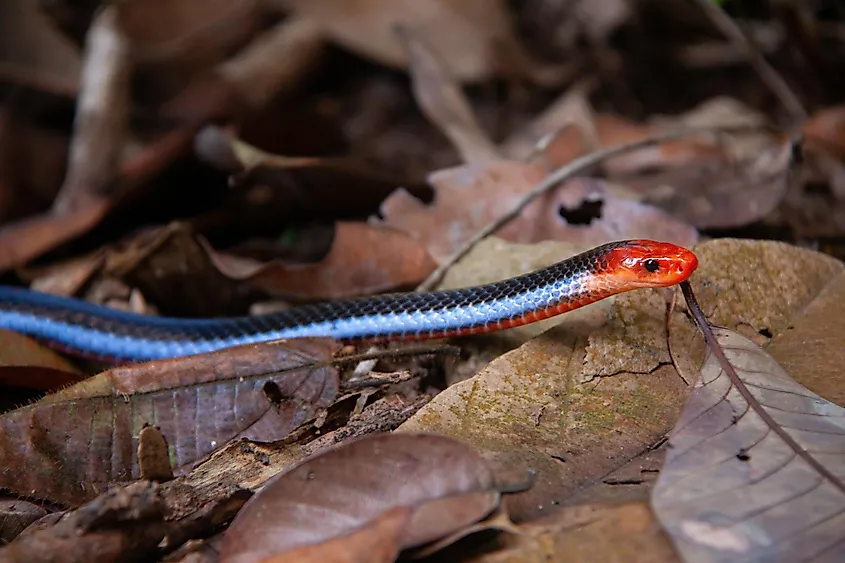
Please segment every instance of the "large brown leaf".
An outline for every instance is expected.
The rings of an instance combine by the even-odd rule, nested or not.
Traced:
[[[756,344],[732,331],[721,329],[715,331],[726,357],[739,379],[733,379],[712,353],[707,359],[698,382],[669,441],[671,446],[651,499],[654,510],[686,561],[841,561],[845,556],[845,410],[801,386]]]
[[[446,436],[405,434],[383,434],[365,438],[326,452],[302,463],[270,480],[264,489],[247,503],[227,531],[221,551],[221,563],[248,563],[348,534],[371,523],[385,513],[398,507],[409,507],[415,510],[401,534],[394,536],[399,549],[422,544],[461,528],[486,516],[499,502],[493,490],[493,475],[482,457],[460,442]],[[348,537],[347,549],[354,547],[355,535]],[[493,492],[494,497],[478,493]]]
[[[140,474],[137,449],[138,437],[145,424],[158,426],[168,442],[171,463],[178,468],[198,460],[237,436],[259,441],[277,441],[334,399],[338,389],[337,372],[328,362],[339,346],[331,339],[301,339],[235,347],[208,354],[115,368],[23,408],[12,411],[0,417],[0,487],[23,496],[74,505],[93,498],[109,484],[138,478]]]

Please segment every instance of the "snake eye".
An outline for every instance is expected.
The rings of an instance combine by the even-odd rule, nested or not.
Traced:
[[[658,260],[654,259],[646,259],[643,264],[644,268],[651,273],[656,273],[659,269],[659,264]]]

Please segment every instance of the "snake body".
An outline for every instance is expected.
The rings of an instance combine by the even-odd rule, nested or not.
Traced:
[[[494,331],[526,324],[572,310],[616,294],[643,287],[664,287],[685,281],[698,265],[693,252],[671,244],[645,240],[629,240],[606,244],[537,271],[494,283],[467,288],[419,293],[403,293],[309,305],[271,314],[230,318],[189,319],[160,317],[128,313],[70,298],[60,297],[9,286],[0,286],[0,328],[21,332],[71,354],[118,362],[160,359],[208,352],[232,346],[285,338],[329,336],[344,341],[406,340],[455,336]]]

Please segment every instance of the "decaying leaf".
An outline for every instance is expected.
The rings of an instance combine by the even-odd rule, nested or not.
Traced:
[[[389,227],[357,222],[337,222],[330,252],[319,262],[292,264],[281,261],[264,262],[213,250],[208,244],[203,245],[212,262],[221,273],[232,279],[245,281],[275,295],[302,300],[324,300],[349,298],[392,290],[400,290],[412,288],[428,276],[436,266],[423,245],[404,233]]]
[[[263,490],[249,501],[227,530],[221,551],[221,563],[248,563],[350,534],[397,507],[412,508],[408,524],[396,538],[398,550],[436,539],[482,518],[494,509],[499,499],[491,506],[489,502],[473,503],[461,500],[462,496],[493,489],[493,476],[483,459],[467,446],[453,439],[437,435],[383,434],[360,439],[320,454],[272,478]],[[356,541],[355,536],[347,536],[351,548]],[[433,502],[436,507],[426,505]]]
[[[726,358],[742,383],[729,376],[714,353],[710,355],[670,440],[670,448],[653,493],[652,504],[656,514],[686,561],[782,560],[787,561],[837,561],[845,557],[845,410],[801,386],[758,346],[735,332],[721,329],[715,330]]]
[[[347,535],[332,538],[318,544],[302,546],[282,554],[262,559],[263,563],[392,563],[398,554],[400,545],[399,540],[412,511],[410,507],[400,506],[380,514],[367,524]]]
[[[466,165],[438,171],[430,175],[429,180],[436,192],[435,202],[427,206],[404,190],[398,190],[385,200],[381,207],[384,223],[412,235],[415,239],[425,242],[433,258],[440,262],[448,259],[481,228],[513,209],[532,188],[546,177],[546,170],[539,164],[502,160],[479,165]],[[627,201],[613,194],[599,182],[584,179],[563,184],[543,198],[538,198],[516,218],[497,232],[497,236],[517,242],[539,242],[545,240],[565,240],[593,246],[613,240],[638,237],[670,240],[682,244],[690,244],[697,239],[697,231],[657,209],[632,201]]]
[[[449,139],[461,155],[464,162],[470,164],[481,164],[488,161],[501,159],[499,151],[480,126],[471,108],[469,101],[449,74],[448,67],[433,51],[424,38],[410,28],[400,27],[400,36],[408,52],[410,72],[415,98],[420,108],[427,116]]]
[[[290,7],[299,15],[308,17],[319,23],[333,40],[353,51],[384,64],[404,68],[408,63],[408,57],[395,32],[396,24],[402,24],[412,28],[432,45],[439,57],[448,62],[450,71],[462,82],[479,81],[504,71],[545,82],[555,80],[555,70],[544,68],[532,60],[518,41],[513,31],[506,3],[501,0],[438,0],[422,3],[412,1],[374,0],[359,1],[352,3],[334,0],[274,0],[279,3]]]
[[[338,389],[337,372],[328,362],[340,346],[331,339],[301,339],[235,347],[207,354],[115,368],[26,406],[0,416],[0,487],[25,496],[74,506],[95,496],[109,484],[139,478],[138,436],[146,424],[158,426],[167,440],[173,468],[189,465],[238,436],[259,441],[279,440],[335,398]]]
[[[64,515],[57,523],[25,534],[17,540],[0,549],[0,560],[4,563],[23,563],[31,561],[55,561],[63,563],[89,563],[93,561],[118,561],[130,563],[148,561],[155,553],[167,530],[164,521],[165,504],[156,485],[148,482],[138,482],[123,488],[116,488],[109,491],[76,510]]]

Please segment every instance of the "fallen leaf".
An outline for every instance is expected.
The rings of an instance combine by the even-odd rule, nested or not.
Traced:
[[[228,278],[248,282],[272,294],[294,299],[315,301],[349,298],[392,290],[410,289],[426,278],[437,267],[423,246],[404,233],[387,227],[357,222],[337,222],[331,250],[319,263],[287,264],[281,261],[262,262],[217,251],[205,243],[204,248],[215,267]]]
[[[799,385],[767,354],[749,339],[726,329],[714,330],[726,357],[739,379],[731,377],[714,354],[709,355],[698,382],[669,441],[671,446],[653,492],[652,503],[655,513],[686,561],[734,561],[739,559],[803,561],[813,559],[840,560],[845,554],[845,410]]]
[[[41,215],[32,216],[0,227],[0,272],[24,264],[68,241],[76,238],[98,225],[111,210],[119,205],[122,199],[136,190],[161,171],[189,148],[195,133],[194,127],[188,126],[165,134],[128,159],[122,164],[119,177],[115,181],[122,185],[108,197],[102,197],[95,194],[76,202],[75,206],[62,213],[51,211]]]
[[[281,93],[292,91],[308,77],[321,60],[326,46],[323,36],[315,22],[306,18],[291,16],[254,38],[250,44],[233,57],[220,64],[216,70],[230,88],[239,95],[239,100],[244,101],[252,108],[264,108],[272,101],[277,103]],[[195,88],[198,94],[200,88]]]
[[[18,387],[38,391],[53,391],[84,379],[85,375],[59,354],[47,347],[23,335],[5,330],[0,330],[0,386]]]
[[[299,219],[304,215],[310,217],[351,217],[372,212],[377,208],[379,203],[399,185],[403,185],[417,197],[430,197],[430,189],[424,185],[387,175],[351,157],[295,157],[271,154],[231,136],[218,127],[208,125],[198,134],[195,144],[198,155],[208,163],[234,176],[233,180],[241,191],[266,186],[272,190],[272,194],[263,198],[276,201],[265,202],[264,207],[270,210],[275,225],[280,218]]]
[[[272,478],[260,493],[250,500],[228,529],[221,550],[221,563],[247,563],[308,545],[313,545],[351,532],[364,526],[387,511],[399,507],[416,508],[425,503],[463,494],[493,489],[493,477],[484,460],[465,445],[453,439],[434,435],[384,434],[361,439],[320,454]],[[417,521],[418,529],[405,529],[399,544],[400,549],[450,532],[451,522],[434,519],[429,512],[425,520],[427,533],[420,532],[423,521]],[[475,520],[481,519],[496,506],[484,505],[485,512],[473,515]],[[440,504],[441,509],[449,508],[449,504]]]
[[[77,510],[65,515],[55,525],[24,534],[15,541],[0,549],[0,561],[7,563],[24,563],[30,561],[59,561],[63,563],[89,563],[93,561],[119,561],[132,562],[149,561],[155,554],[159,544],[165,536],[164,502],[157,487],[149,482],[140,482],[124,488],[116,488],[95,499]]]
[[[411,509],[405,506],[399,506],[381,514],[367,524],[347,535],[336,537],[315,545],[305,545],[282,554],[261,559],[261,563],[387,563],[395,561],[399,551],[399,537],[407,524]]]
[[[65,95],[72,96],[76,94],[81,68],[80,54],[70,39],[58,32],[47,17],[42,13],[38,4],[23,0],[8,0],[0,3],[0,76],[7,81]]]
[[[433,52],[432,48],[423,37],[411,29],[403,26],[398,28],[399,36],[408,52],[410,73],[414,95],[416,102],[432,123],[445,134],[467,164],[481,164],[488,161],[499,160],[501,156],[497,148],[482,129],[475,117],[468,100],[449,74],[447,65]]]
[[[637,123],[612,114],[595,114],[584,108],[585,104],[568,93],[525,129],[515,134],[502,145],[503,151],[511,157],[526,158],[533,154],[535,161],[551,170],[568,163],[575,158],[602,147],[610,147],[659,135],[678,128],[747,128],[719,135],[702,134],[637,150],[608,159],[602,166],[609,181],[624,185],[638,193],[644,202],[661,208],[677,219],[699,228],[725,228],[744,225],[760,219],[773,210],[786,194],[792,162],[792,143],[764,130],[766,119],[733,99],[715,98],[677,117],[655,117],[648,123]]]
[[[579,178],[569,182],[530,203],[516,219],[497,231],[498,236],[510,241],[527,243],[545,240],[563,240],[590,247],[615,240],[643,238],[670,242],[683,246],[690,246],[698,241],[698,232],[690,225],[674,218],[658,207],[617,195],[621,191],[599,179]]]
[[[248,309],[249,301],[240,288],[244,285],[222,275],[207,252],[207,247],[186,223],[173,223],[164,227],[146,230],[110,249],[106,256],[101,276],[120,279],[137,289],[164,314],[173,316],[206,317],[212,312],[217,315],[241,315]]]
[[[801,313],[791,318],[787,329],[777,332],[765,351],[801,384],[840,406],[845,406],[845,379],[841,369],[845,362],[845,347],[841,346],[841,337],[845,331],[845,274],[832,275],[829,283]]]
[[[673,563],[679,560],[670,543],[661,533],[659,525],[645,502],[617,504],[592,504],[565,507],[550,516],[519,526],[520,534],[502,534],[498,540],[499,549],[463,558],[466,563],[509,563],[515,561],[558,561],[563,559],[569,563],[615,562],[622,563]]]
[[[430,175],[429,180],[437,193],[432,205],[426,205],[401,189],[390,195],[380,207],[384,223],[407,233],[426,244],[432,257],[440,263],[448,259],[482,227],[513,209],[535,185],[547,176],[541,165],[502,160],[479,165],[466,165],[438,171]],[[565,183],[532,203],[519,216],[499,230],[495,235],[517,242],[537,242],[545,240],[563,240],[594,246],[610,241],[631,238],[653,238],[689,244],[698,239],[696,231],[655,208],[618,198],[597,181],[580,179]]]
[[[401,68],[407,68],[408,57],[394,30],[397,24],[405,25],[427,40],[441,59],[448,61],[450,71],[460,82],[476,82],[497,75],[504,70],[542,82],[556,81],[555,68],[545,68],[531,59],[519,42],[513,30],[507,5],[503,0],[438,0],[425,3],[369,0],[352,3],[329,0],[278,0],[279,4],[292,8],[296,14],[311,18],[319,24],[332,39],[347,49],[385,65]]]
[[[140,93],[152,102],[168,99],[198,76],[207,72],[231,54],[248,43],[261,26],[261,4],[255,0],[219,0],[212,3],[194,0],[153,0],[137,4],[128,4],[121,7],[121,25],[131,40],[138,71],[136,80],[146,87]]]
[[[29,405],[0,416],[0,487],[30,497],[73,506],[90,499],[110,484],[138,478],[138,435],[146,424],[158,426],[170,445],[171,462],[176,469],[191,464],[238,436],[260,441],[278,440],[333,401],[338,390],[337,371],[327,363],[340,346],[328,339],[301,339],[235,347],[207,354],[114,368]]]
[[[47,514],[47,510],[42,507],[27,501],[21,500],[0,500],[0,546],[11,541],[15,538],[28,526]]]

